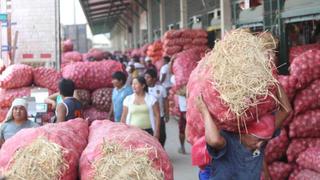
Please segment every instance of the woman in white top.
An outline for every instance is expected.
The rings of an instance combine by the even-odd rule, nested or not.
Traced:
[[[123,103],[123,111],[121,119],[121,122],[130,125],[137,127],[144,130],[158,139],[160,134],[160,114],[159,105],[155,97],[147,93],[148,89],[146,81],[143,77],[138,77],[133,79],[132,88],[135,93],[126,97]]]

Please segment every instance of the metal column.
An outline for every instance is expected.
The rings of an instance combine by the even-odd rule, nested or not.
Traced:
[[[166,31],[165,15],[165,0],[160,0],[160,24],[161,36],[163,36]]]
[[[148,41],[150,44],[153,40],[152,29],[152,11],[151,13],[152,5],[152,1],[154,0],[147,0],[147,9],[148,7],[147,16],[147,29],[148,37]]]
[[[221,12],[221,36],[223,37],[225,32],[232,29],[232,19],[231,0],[220,0]]]
[[[187,4],[188,4],[187,0],[180,0],[180,20],[181,18],[180,28],[187,28],[188,26],[188,11]]]

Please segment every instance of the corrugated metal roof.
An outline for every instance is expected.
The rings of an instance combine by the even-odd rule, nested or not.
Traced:
[[[111,32],[116,23],[120,20],[121,15],[126,14],[125,12],[130,8],[128,8],[131,4],[131,0],[80,0],[80,2],[82,6],[90,27],[92,31],[93,34],[99,34],[104,33]]]

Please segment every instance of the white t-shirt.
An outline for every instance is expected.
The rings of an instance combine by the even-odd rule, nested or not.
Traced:
[[[160,116],[163,117],[164,117],[165,114],[164,109],[165,103],[164,105],[164,100],[167,96],[167,93],[165,88],[161,85],[156,85],[153,87],[148,87],[148,93],[156,98],[159,103],[160,109]]]
[[[186,97],[184,96],[178,96],[179,108],[180,112],[186,112],[187,110],[187,106]]]
[[[160,77],[165,74],[166,74],[166,77],[163,83],[161,84],[166,88],[168,88],[172,86],[171,82],[170,81],[171,75],[169,69],[169,64],[166,64],[162,66],[160,72]]]

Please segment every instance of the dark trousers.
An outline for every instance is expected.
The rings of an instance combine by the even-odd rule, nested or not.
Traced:
[[[162,146],[164,147],[166,139],[166,123],[164,117],[161,117],[160,120],[160,138],[159,140]]]

